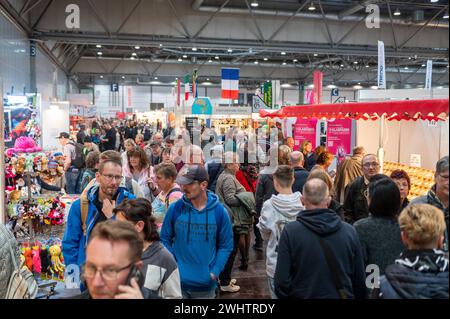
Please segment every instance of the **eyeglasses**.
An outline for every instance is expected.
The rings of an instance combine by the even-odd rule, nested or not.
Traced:
[[[380,164],[376,162],[371,162],[373,163],[367,163],[363,164],[363,167],[366,168],[375,167],[373,168],[379,167]]]
[[[117,280],[118,276],[119,273],[124,270],[131,267],[134,264],[132,263],[124,267],[119,269],[109,268],[104,269],[98,268],[93,265],[86,265],[86,264],[82,266],[82,272],[85,278],[91,279],[95,277],[96,273],[99,272],[102,278],[106,281],[113,281]]]
[[[120,175],[110,175],[100,174],[103,176],[109,181],[114,181],[112,180],[121,181],[123,177]]]

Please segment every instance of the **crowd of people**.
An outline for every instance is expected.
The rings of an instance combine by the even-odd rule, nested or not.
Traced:
[[[333,299],[396,298],[448,298],[448,253],[449,157],[445,156],[436,163],[435,183],[426,196],[407,201],[411,182],[407,172],[398,170],[387,176],[380,173],[380,162],[375,154],[366,154],[363,146],[354,147],[353,154],[338,164],[335,171],[329,171],[335,156],[322,146],[313,149],[311,141],[303,141],[298,152],[293,150],[294,144],[276,128],[261,128],[251,134],[232,127],[222,140],[212,128],[199,127],[192,129],[170,127],[164,130],[127,121],[96,124],[87,133],[83,127],[74,142],[64,131],[59,137],[66,159],[66,187],[68,193],[81,194],[71,207],[62,244],[65,263],[81,266],[82,271],[81,298],[182,298],[186,299],[215,298],[218,290],[230,293],[238,292],[242,288],[233,276],[235,259],[240,258],[239,271],[247,271],[250,262],[250,248],[265,252],[267,283],[271,298],[328,298]],[[367,285],[368,269],[374,269],[378,275]],[[98,133],[103,128],[104,136]]]

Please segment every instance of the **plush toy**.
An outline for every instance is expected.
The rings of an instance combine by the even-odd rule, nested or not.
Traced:
[[[8,165],[6,168],[5,173],[5,188],[7,191],[11,191],[15,189],[15,180],[14,180],[16,176],[14,172],[13,171],[13,167],[12,165]]]
[[[44,172],[48,171],[48,158],[46,156],[42,156],[41,159],[41,169],[40,171]]]
[[[26,158],[22,157],[19,157],[17,160],[17,162],[14,168],[17,175],[22,175],[24,172],[26,164]]]
[[[19,190],[14,190],[10,192],[9,197],[9,201],[12,202],[16,202],[20,200],[21,196],[21,191]]]
[[[51,261],[50,256],[47,247],[48,246],[42,245],[40,254],[41,264],[41,269],[42,273],[48,276],[51,272]]]
[[[54,245],[49,248],[49,252],[51,256],[51,269],[52,274],[59,274],[64,273],[64,268],[66,267],[62,263],[60,259],[61,250],[60,246],[56,245]]]
[[[28,172],[33,172],[34,170],[33,171],[34,157],[30,155],[26,157],[25,166],[25,171]]]
[[[32,253],[32,249],[29,247],[25,247],[24,253],[23,254],[25,258],[25,264],[27,268],[31,271],[33,271],[33,264]]]
[[[36,273],[40,274],[41,272],[41,264],[40,251],[39,246],[33,246],[32,249],[33,270]]]

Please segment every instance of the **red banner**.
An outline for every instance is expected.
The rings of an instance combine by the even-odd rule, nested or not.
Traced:
[[[316,147],[316,139],[317,125],[318,119],[298,119],[295,125],[294,132],[294,139],[295,143],[294,146],[294,150],[298,151],[303,141],[308,140],[312,143],[313,149]]]
[[[352,119],[338,119],[336,120],[327,122],[327,149],[332,153],[336,155],[339,161],[345,158],[345,154],[351,154],[352,125]]]
[[[323,92],[322,86],[323,88],[323,73],[319,71],[314,71],[313,75],[314,81],[314,103],[312,104],[321,104],[322,90]]]
[[[116,112],[116,118],[120,120],[124,120],[126,117],[126,113],[124,112]]]

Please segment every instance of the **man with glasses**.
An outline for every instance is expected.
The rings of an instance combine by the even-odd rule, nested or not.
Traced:
[[[88,290],[79,297],[81,298],[104,299],[144,299],[141,291],[140,282],[143,277],[139,270],[142,266],[141,256],[143,249],[143,243],[134,227],[129,223],[121,221],[117,221],[109,220],[96,226],[92,232],[86,251],[86,262],[83,266],[81,276],[85,282]]]
[[[81,265],[86,261],[85,250],[90,234],[95,226],[101,222],[113,218],[113,208],[125,199],[132,199],[136,197],[131,194],[124,188],[120,186],[122,179],[122,166],[120,161],[107,160],[100,162],[98,171],[96,174],[96,182],[87,192],[88,209],[83,209],[80,198],[72,204],[68,217],[67,224],[62,244],[62,249],[66,265]]]
[[[362,159],[362,166],[363,176],[357,177],[352,183],[348,185],[345,193],[344,206],[343,204],[345,221],[352,224],[358,220],[368,217],[369,213],[367,198],[366,199],[367,188],[371,178],[379,173],[380,165],[377,156],[373,154],[367,154]]]
[[[444,250],[448,252],[448,239],[449,217],[449,156],[445,156],[438,161],[436,165],[435,179],[435,183],[428,192],[427,195],[415,198],[411,201],[410,205],[419,204],[429,204],[443,211],[447,228],[446,229],[445,233]]]

